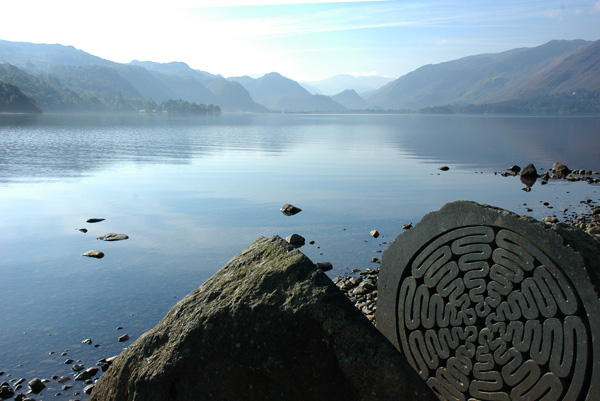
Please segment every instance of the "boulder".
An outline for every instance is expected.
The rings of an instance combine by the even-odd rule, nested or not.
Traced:
[[[404,358],[311,260],[277,235],[269,239],[260,237],[197,289],[176,304],[160,323],[124,350],[97,382],[90,399],[98,401],[171,400],[183,401],[216,400],[396,400],[406,399],[435,400],[435,396],[410,367]]]

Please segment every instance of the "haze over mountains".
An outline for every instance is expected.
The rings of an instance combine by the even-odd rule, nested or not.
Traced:
[[[0,41],[0,82],[15,86],[32,99],[45,111],[145,110],[157,102],[176,99],[203,104],[217,104],[223,111],[246,112],[324,112],[416,110],[422,108],[449,105],[476,105],[519,100],[554,95],[564,96],[581,91],[600,93],[600,41],[552,41],[537,47],[515,49],[500,53],[476,55],[434,65],[427,65],[394,80],[381,77],[357,77],[341,75],[326,80],[301,84],[274,72],[255,79],[248,76],[227,78],[191,68],[183,62],[159,63],[148,61],[133,61],[127,64],[117,63],[97,57],[69,46]]]

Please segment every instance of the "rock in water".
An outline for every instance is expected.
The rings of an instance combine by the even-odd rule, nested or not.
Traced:
[[[129,236],[125,234],[109,233],[105,234],[97,237],[98,240],[109,241],[116,241],[125,240],[129,238]]]
[[[520,172],[520,177],[531,178],[537,178],[538,176],[537,170],[533,164],[529,164],[523,168]]]
[[[80,255],[85,256],[100,259],[104,257],[105,256],[103,252],[95,250],[91,250],[87,251]]]
[[[28,382],[28,385],[31,391],[35,394],[39,393],[40,392],[46,387],[42,380],[38,378],[35,378]]]
[[[88,223],[96,223],[101,222],[105,220],[104,218],[91,218],[86,221]]]
[[[553,176],[556,178],[566,178],[571,172],[571,170],[565,165],[561,163],[555,162],[552,167]]]
[[[108,370],[100,378],[91,396],[91,401],[127,401],[270,400],[436,400],[435,396],[410,367],[403,357],[310,259],[278,236],[269,239],[261,237],[250,245],[206,282],[175,305],[160,323],[142,336],[119,355]]]
[[[286,241],[291,244],[294,248],[299,248],[305,245],[305,238],[298,234],[293,234],[287,237],[286,236]]]
[[[290,204],[284,204],[280,209],[283,214],[287,216],[292,216],[302,211],[302,209]]]

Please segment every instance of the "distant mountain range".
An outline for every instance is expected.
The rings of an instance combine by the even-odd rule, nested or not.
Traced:
[[[18,90],[45,111],[142,110],[170,99],[219,106],[225,112],[327,112],[416,110],[441,106],[456,107],[467,105],[502,104],[505,109],[529,99],[543,98],[560,103],[565,96],[585,90],[586,98],[598,101],[600,90],[600,41],[552,41],[537,47],[515,49],[500,53],[476,55],[434,65],[427,65],[394,80],[382,77],[359,77],[340,75],[321,81],[299,83],[274,72],[255,78],[245,76],[227,78],[191,68],[183,62],[159,63],[148,61],[133,61],[127,64],[117,63],[97,57],[70,46],[0,41],[0,82],[11,85],[3,87],[4,93],[14,93]]]
[[[520,48],[500,53],[476,55],[434,65],[426,65],[391,82],[370,95],[365,99],[372,108],[395,109],[417,109],[430,106],[492,103],[581,90],[600,91],[600,41],[591,42],[580,40],[571,41],[552,41],[534,48]]]
[[[340,93],[346,90],[353,90],[359,94],[362,95],[380,88],[394,79],[374,75],[366,76],[355,76],[348,74],[341,74],[323,80],[304,82],[306,81],[299,82],[303,87],[313,94],[322,94],[332,96]]]

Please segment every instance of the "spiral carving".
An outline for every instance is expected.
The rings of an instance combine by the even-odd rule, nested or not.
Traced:
[[[591,365],[590,349],[592,342],[588,320],[579,295],[567,276],[549,256],[527,238],[506,228],[486,226],[468,226],[454,229],[431,240],[415,254],[405,270],[397,294],[398,337],[405,355],[413,367],[442,400],[584,400],[590,383]]]

